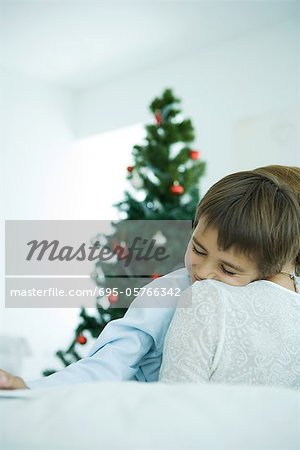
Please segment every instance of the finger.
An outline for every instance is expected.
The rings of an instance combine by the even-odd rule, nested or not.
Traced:
[[[15,378],[14,376],[13,388],[16,389],[28,389],[28,387],[25,383],[23,379],[20,377],[16,376]]]
[[[0,370],[0,388],[5,388],[9,387],[10,381],[11,376],[6,372],[2,370]]]

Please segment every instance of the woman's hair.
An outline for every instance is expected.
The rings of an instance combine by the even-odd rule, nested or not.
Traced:
[[[296,259],[299,254],[300,244],[300,211],[299,200],[293,189],[285,182],[280,181],[278,177],[269,171],[267,174],[261,173],[259,168],[257,171],[247,171],[239,172],[226,176],[211,187],[200,202],[197,209],[193,223],[193,230],[202,218],[205,226],[215,228],[218,233],[218,246],[225,251],[232,247],[238,253],[245,254],[257,264],[261,279],[280,272],[285,264]]]
[[[268,177],[269,174],[276,176],[279,181],[288,185],[294,192],[298,200],[300,206],[300,167],[289,166],[275,165],[271,165],[269,166],[261,167],[254,170],[254,172],[259,173]],[[295,271],[298,276],[300,275],[300,248],[295,262]]]

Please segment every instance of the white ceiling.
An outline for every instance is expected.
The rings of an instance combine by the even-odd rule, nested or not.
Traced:
[[[45,80],[58,83],[78,90],[97,83],[104,83],[155,65],[191,54],[202,48],[267,26],[271,26],[294,17],[298,11],[299,1],[273,1],[267,0],[241,1],[173,1],[169,0],[135,1],[101,1],[77,0],[28,1],[0,0],[2,15],[1,35],[2,41],[2,56],[5,67]]]

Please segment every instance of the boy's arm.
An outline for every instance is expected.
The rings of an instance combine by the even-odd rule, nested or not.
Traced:
[[[146,353],[148,353],[153,343],[153,337],[143,329],[144,323],[148,321],[156,321],[157,326],[161,326],[157,321],[157,317],[152,317],[155,310],[131,309],[122,319],[114,320],[108,324],[98,338],[88,356],[52,375],[33,381],[27,383],[29,389],[53,387],[60,385],[93,381],[116,381],[129,380],[134,378],[138,370],[140,361]],[[159,310],[161,322],[165,320],[165,316],[168,310]]]
[[[148,353],[153,342],[152,336],[147,331],[144,326],[148,323],[152,323],[159,327],[166,320],[166,316],[170,314],[170,310],[164,309],[159,310],[153,309],[132,308],[128,310],[125,316],[121,319],[111,321],[105,328],[86,357],[49,376],[32,381],[25,382],[20,377],[16,377],[0,369],[0,389],[25,389],[48,388],[62,385],[93,381],[116,381],[129,380],[134,378],[138,370],[140,361],[146,353]]]
[[[175,306],[171,307],[163,307],[163,296],[159,300],[156,307],[149,307],[148,301],[142,296],[138,296],[122,319],[115,320],[107,324],[87,356],[79,361],[52,375],[33,381],[25,382],[30,389],[39,388],[45,388],[68,384],[93,381],[118,381],[134,379],[139,371],[143,366],[143,359],[151,350],[153,354],[153,363],[156,356],[161,356],[165,335],[173,315]],[[178,288],[182,291],[188,287],[189,281],[186,269],[180,269],[153,281],[147,286],[153,288]],[[152,374],[152,379],[158,379],[159,364],[155,364],[151,370],[151,358],[147,358],[147,371]],[[153,297],[153,302],[158,301],[158,297]],[[147,381],[147,373],[144,380]],[[153,375],[153,371],[158,373]]]

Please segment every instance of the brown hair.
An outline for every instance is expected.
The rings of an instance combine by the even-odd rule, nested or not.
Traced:
[[[216,228],[218,232],[218,245],[223,251],[233,247],[238,253],[244,253],[257,264],[258,270],[262,278],[278,273],[286,263],[296,260],[300,247],[300,208],[298,199],[294,192],[286,183],[280,182],[278,178],[270,172],[266,175],[255,171],[245,171],[228,175],[213,185],[205,195],[198,206],[193,223],[193,229],[197,226],[200,218],[204,219],[206,227]]]
[[[279,181],[288,185],[294,192],[298,200],[300,206],[300,167],[291,166],[275,165],[271,165],[269,166],[261,167],[254,170],[254,172],[267,176],[270,174],[275,176]],[[300,275],[300,248],[299,252],[296,258],[295,265],[295,271],[298,276]]]

